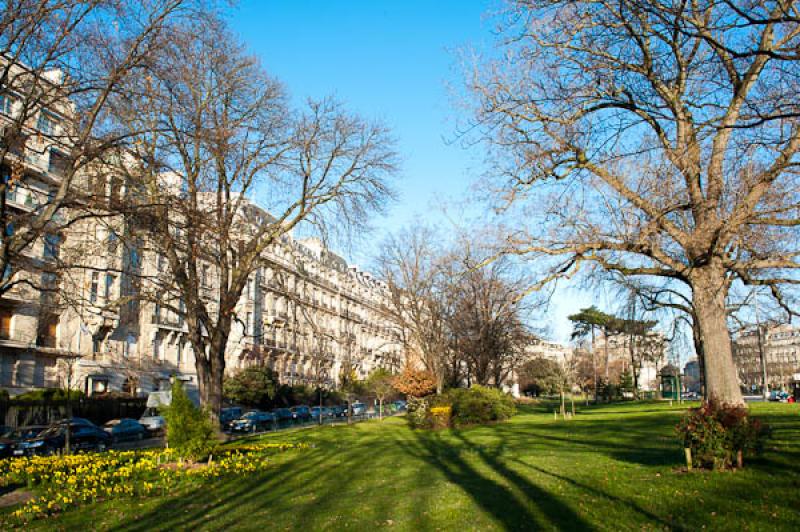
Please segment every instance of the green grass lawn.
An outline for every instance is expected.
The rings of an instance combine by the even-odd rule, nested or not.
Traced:
[[[683,407],[646,403],[580,408],[577,419],[557,422],[545,408],[528,408],[506,424],[436,432],[410,431],[402,418],[344,426],[292,431],[266,436],[273,441],[306,441],[316,448],[277,454],[272,467],[252,476],[208,484],[167,497],[99,503],[34,523],[30,529],[201,530],[243,529],[252,530],[369,530],[386,527],[401,530],[499,530],[562,529],[639,530],[643,529],[800,530],[800,405],[754,404],[751,409],[776,429],[767,453],[739,472],[681,472],[684,458],[673,431]]]

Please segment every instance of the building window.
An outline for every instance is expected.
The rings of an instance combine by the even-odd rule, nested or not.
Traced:
[[[59,177],[65,177],[70,164],[68,156],[56,150],[51,150],[50,152],[48,170],[52,174]]]
[[[154,339],[154,349],[153,356],[155,360],[163,360],[163,348],[162,350],[163,344],[162,339],[160,335],[156,335]]]
[[[115,253],[118,247],[118,243],[119,239],[115,231],[111,230],[108,234],[107,239],[107,248],[110,253]]]
[[[136,344],[136,336],[129,333],[123,346],[123,357],[127,358],[135,354]]]
[[[57,122],[54,117],[47,112],[43,110],[39,115],[37,122],[37,128],[42,134],[47,135],[55,135],[57,128]]]
[[[110,177],[109,197],[110,201],[120,202],[123,190],[123,184],[121,179],[115,176]]]
[[[6,309],[0,309],[0,339],[10,339],[11,335],[11,323],[13,314],[10,310]]]
[[[0,94],[0,112],[8,116],[12,115],[14,109],[15,99],[8,94]]]
[[[103,342],[101,338],[96,336],[92,338],[92,355],[96,355],[102,352],[102,346]]]
[[[91,387],[88,395],[104,394],[109,391],[109,384],[108,379],[102,378],[90,377],[91,381]]]
[[[200,282],[202,287],[207,287],[208,285],[208,278],[209,266],[207,265],[202,265],[201,270],[201,278]]]
[[[48,259],[56,259],[59,254],[60,239],[59,235],[53,234],[47,234],[44,238],[43,258]]]
[[[182,363],[183,355],[184,343],[180,340],[176,345],[176,363],[177,367],[180,367]]]
[[[105,280],[104,295],[105,300],[107,301],[111,300],[113,292],[113,288],[115,280],[115,276],[111,274],[106,274]]]
[[[141,258],[138,249],[135,247],[131,247],[129,250],[128,256],[130,268],[133,270],[138,270],[141,264]]]
[[[97,302],[99,286],[99,272],[92,272],[89,301],[93,304]]]
[[[50,348],[55,348],[56,344],[58,317],[59,316],[52,315],[48,316],[43,316],[40,320],[39,325],[39,329],[37,337],[37,345],[41,347]]]

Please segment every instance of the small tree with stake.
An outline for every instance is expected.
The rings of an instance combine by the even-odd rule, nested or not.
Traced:
[[[383,408],[384,400],[392,394],[395,390],[393,383],[394,376],[387,370],[383,368],[378,368],[369,375],[366,382],[367,387],[375,396],[379,403],[379,419],[382,420]]]
[[[72,408],[72,391],[77,382],[77,374],[76,369],[78,363],[82,357],[82,354],[71,352],[59,359],[61,366],[62,382],[65,393],[65,397],[66,415],[67,421],[65,429],[65,442],[64,453],[68,455],[71,451],[71,430]]]

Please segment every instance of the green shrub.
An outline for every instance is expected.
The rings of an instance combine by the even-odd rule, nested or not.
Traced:
[[[515,414],[516,408],[512,397],[498,389],[475,385],[468,389],[453,389],[448,392],[449,401],[452,406],[452,421],[455,426],[461,426],[475,424],[484,424],[506,420]]]
[[[166,423],[166,436],[169,447],[176,450],[181,457],[192,459],[199,459],[208,454],[216,442],[210,416],[205,411],[198,408],[194,405],[187,395],[180,380],[176,379],[172,386],[171,401],[168,407],[162,408]]]
[[[750,417],[746,408],[717,402],[712,399],[699,407],[690,409],[676,427],[677,431],[683,442],[683,447],[691,449],[693,466],[710,469],[718,468],[722,469],[731,467],[735,464],[742,467],[742,456],[749,454],[759,454],[763,449],[764,443],[771,433],[769,427]]]
[[[413,397],[409,396],[407,402],[407,413],[406,418],[409,424],[413,428],[430,428],[431,424],[431,421],[429,417],[429,408],[428,401],[424,398]]]
[[[461,426],[479,424],[486,424],[505,420],[513,416],[516,410],[514,399],[509,395],[497,389],[475,385],[468,389],[457,388],[449,390],[443,394],[424,398],[417,398],[409,397],[407,409],[407,419],[410,425],[415,428],[442,428],[446,426]]]

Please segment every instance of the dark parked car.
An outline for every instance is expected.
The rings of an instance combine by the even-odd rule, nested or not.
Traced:
[[[250,411],[241,416],[240,418],[231,422],[228,426],[232,432],[253,432],[271,429],[276,419],[275,415],[268,412],[254,411]]]
[[[220,415],[220,422],[223,426],[227,426],[229,423],[242,417],[243,412],[241,407],[231,407],[227,408],[222,408]]]
[[[396,411],[404,411],[407,409],[407,405],[406,401],[402,400],[397,400],[392,403],[394,406]]]
[[[334,416],[331,408],[315,406],[311,408],[311,416],[313,420],[320,420],[320,414],[323,420]]]
[[[20,442],[12,453],[16,456],[49,455],[61,450],[65,447],[67,425],[60,423],[49,427],[37,436]],[[111,436],[95,426],[74,423],[69,426],[71,431],[70,440],[70,446],[73,451],[103,451],[111,447]]]
[[[286,408],[279,408],[272,411],[272,412],[278,422],[285,422],[293,420],[293,414],[290,409]]]
[[[312,419],[310,407],[306,406],[296,406],[289,409],[291,410],[293,419],[302,420],[304,421]]]
[[[338,405],[330,408],[333,417],[346,417],[347,413],[347,407],[342,405]]]
[[[0,437],[0,458],[12,456],[14,450],[21,441],[35,437],[48,427],[44,425],[33,425],[19,428],[15,430],[8,427]]]
[[[113,442],[117,442],[131,440],[143,440],[147,434],[147,429],[135,419],[126,418],[111,420],[104,425],[103,430],[111,436]]]

